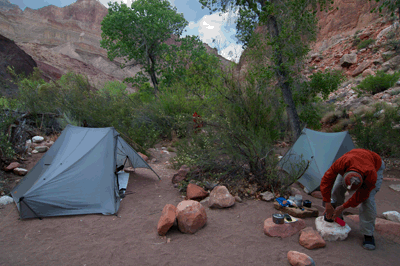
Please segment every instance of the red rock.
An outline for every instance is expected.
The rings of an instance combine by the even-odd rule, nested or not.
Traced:
[[[145,155],[139,152],[138,153],[142,158],[143,160],[147,162],[148,160],[148,156]]]
[[[322,199],[323,198],[322,195],[321,191],[313,191],[311,194],[311,196],[318,199]]]
[[[129,173],[134,173],[135,171],[136,170],[132,167],[126,167],[125,169],[124,167],[124,172]]]
[[[289,251],[287,255],[290,265],[295,266],[311,266],[315,265],[315,264],[312,258],[307,255],[306,254],[295,251]]]
[[[352,72],[352,76],[355,77],[359,75],[360,74],[372,64],[372,61],[367,60],[363,62]]]
[[[209,206],[211,208],[225,208],[233,206],[235,203],[235,198],[229,193],[228,189],[224,186],[217,186],[211,191],[210,195]]]
[[[277,224],[273,222],[272,218],[269,218],[264,221],[264,233],[269,236],[274,237],[278,237],[285,238],[293,235],[300,231],[301,229],[305,228],[305,224],[304,220],[300,219],[293,223]]]
[[[12,171],[14,169],[19,167],[21,165],[17,162],[13,162],[9,164],[5,169],[5,171]]]
[[[388,236],[398,243],[400,243],[400,223],[395,222],[380,218],[376,218],[375,223],[375,231],[383,235]],[[357,223],[359,223],[359,215],[348,215],[346,217]]]
[[[190,168],[185,165],[182,165],[180,169],[179,169],[177,174],[175,174],[172,178],[172,183],[175,184],[180,182],[185,179],[187,175],[190,170]]]
[[[187,189],[187,198],[191,200],[201,200],[207,197],[209,193],[202,188],[194,184],[188,184]]]
[[[168,204],[166,204],[163,209],[161,216],[158,223],[157,230],[159,235],[165,235],[169,229],[173,226],[176,220],[176,213],[177,209],[174,205]]]
[[[363,71],[362,74],[363,77],[366,77],[370,75],[375,75],[375,72],[374,71],[370,69],[367,69]]]
[[[308,249],[315,249],[323,247],[327,246],[325,241],[317,231],[316,231],[311,227],[306,227],[301,231],[299,239],[299,244]]]
[[[196,232],[200,229],[205,225],[207,221],[207,217],[205,209],[199,202],[191,200],[186,200],[179,203],[177,207],[177,217],[179,230],[184,233],[190,233],[192,234]]]

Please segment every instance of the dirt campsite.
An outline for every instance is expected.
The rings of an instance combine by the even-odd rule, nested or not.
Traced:
[[[286,254],[290,251],[298,251],[311,256],[316,265],[336,266],[357,265],[398,265],[398,257],[400,246],[399,228],[393,228],[393,233],[375,233],[377,249],[369,252],[361,247],[362,237],[357,223],[345,216],[344,220],[351,228],[348,238],[343,241],[326,242],[325,248],[309,250],[299,244],[299,232],[287,238],[271,237],[264,234],[263,227],[264,221],[278,211],[273,207],[273,203],[260,200],[246,199],[230,208],[222,209],[211,209],[206,206],[207,224],[194,234],[183,234],[174,225],[164,237],[157,234],[157,226],[163,207],[167,204],[176,205],[183,200],[183,196],[171,182],[172,177],[177,171],[167,166],[173,154],[160,153],[160,149],[153,149],[152,156],[158,160],[150,165],[160,176],[161,180],[149,169],[137,169],[130,177],[126,196],[123,200],[117,215],[106,216],[99,214],[89,215],[67,216],[20,220],[18,211],[14,203],[0,207],[0,265],[134,265],[290,265]],[[400,184],[400,170],[388,167],[384,174],[385,181],[376,197],[378,217],[382,217],[384,211],[400,211],[400,193],[389,188],[390,184]],[[321,205],[322,201],[305,193],[297,183],[292,186],[300,190],[304,200],[308,199],[316,206]],[[41,154],[33,154],[25,164],[28,171],[40,159]],[[306,226],[315,228],[315,218],[304,218]],[[358,214],[358,209],[349,209],[347,214]]]

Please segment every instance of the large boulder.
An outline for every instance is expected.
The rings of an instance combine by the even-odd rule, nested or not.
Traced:
[[[323,216],[319,216],[315,221],[316,228],[324,240],[329,241],[345,240],[347,238],[348,234],[351,230],[351,228],[346,224],[345,226],[341,226],[335,222],[327,222],[325,221]]]
[[[162,213],[157,226],[157,230],[159,235],[165,235],[169,229],[173,226],[176,220],[176,215],[177,209],[174,205],[168,204],[166,204],[163,209]]]
[[[343,67],[348,67],[352,65],[357,63],[357,54],[353,53],[351,54],[347,54],[343,55],[341,59],[340,60],[340,65]]]
[[[287,257],[289,261],[290,265],[295,266],[315,266],[315,263],[311,257],[303,253],[302,253],[295,251],[290,251],[287,253]]]
[[[229,193],[228,189],[224,186],[216,186],[211,192],[210,194],[209,205],[210,208],[225,208],[233,206],[235,203],[235,198]]]
[[[306,227],[301,231],[299,239],[299,244],[308,249],[315,249],[323,247],[327,246],[325,241],[317,231],[316,231],[311,227]]]
[[[205,209],[199,202],[191,200],[186,200],[179,203],[177,207],[177,217],[179,230],[184,233],[188,233],[192,234],[196,232],[200,229],[205,225],[207,221],[207,217]]]
[[[392,58],[388,61],[383,64],[382,65],[382,70],[386,72],[386,71],[391,70],[397,71],[400,67],[400,55],[398,55]]]
[[[188,199],[193,200],[201,200],[207,197],[209,193],[202,188],[194,184],[190,183],[187,187],[187,192],[186,194]]]
[[[370,67],[373,62],[368,60],[367,60],[363,62],[352,72],[352,76],[355,77],[361,74],[365,70]]]
[[[280,224],[276,224],[274,223],[272,218],[269,218],[264,221],[264,233],[269,236],[272,237],[278,237],[285,238],[293,235],[300,231],[301,229],[305,228],[305,224],[304,220],[300,219],[299,218],[296,222]]]

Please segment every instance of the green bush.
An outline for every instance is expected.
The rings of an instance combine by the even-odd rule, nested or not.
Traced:
[[[387,74],[382,71],[377,71],[376,75],[374,76],[371,75],[365,78],[357,87],[361,90],[374,94],[376,94],[384,91],[393,86],[398,80],[400,76],[400,72],[397,72],[393,74]]]
[[[357,45],[358,50],[360,50],[369,46],[370,44],[374,44],[376,40],[374,39],[367,39],[362,41],[358,44]]]
[[[400,107],[395,108],[384,104],[376,104],[374,110],[367,112],[362,115],[355,115],[354,127],[350,131],[351,135],[355,137],[357,147],[371,150],[383,156],[392,157],[396,157],[400,156],[400,135],[397,129],[393,129],[393,126],[400,123]],[[377,113],[384,109],[384,112],[379,115]]]

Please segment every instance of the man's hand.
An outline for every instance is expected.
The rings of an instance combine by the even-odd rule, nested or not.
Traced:
[[[325,210],[323,214],[325,215],[326,213],[326,218],[329,219],[333,219],[332,217],[334,213],[335,210],[334,209],[331,203],[329,202],[325,202]]]
[[[343,205],[338,206],[334,211],[332,220],[333,219],[336,219],[336,217],[339,217],[342,212],[343,212],[345,208],[344,209]]]

